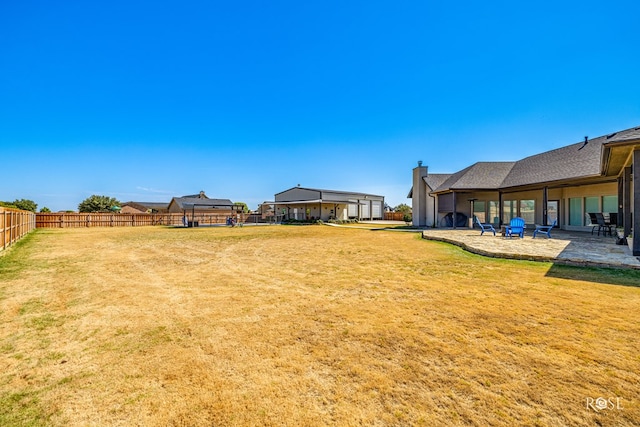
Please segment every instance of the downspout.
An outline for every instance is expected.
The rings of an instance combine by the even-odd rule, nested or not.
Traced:
[[[453,229],[456,229],[456,222],[457,216],[456,205],[457,201],[456,199],[456,195],[455,191],[452,191],[453,206],[452,219],[452,223]]]
[[[629,236],[632,226],[631,222],[632,218],[631,211],[631,182],[631,167],[624,167],[624,176],[623,180],[624,184],[623,212],[623,216],[624,232],[625,237]],[[634,229],[634,234],[637,233]]]
[[[433,222],[432,227],[435,228],[437,227],[437,221],[436,210],[437,212],[436,205],[436,197],[427,192],[428,197],[430,197],[434,199],[433,208]]]

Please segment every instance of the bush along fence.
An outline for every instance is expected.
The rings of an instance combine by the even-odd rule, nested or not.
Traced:
[[[0,250],[3,250],[36,228],[36,214],[32,212],[16,209],[0,207],[0,225],[1,241]]]
[[[154,214],[140,213],[131,214],[121,213],[68,213],[36,213],[36,228],[69,228],[147,226],[163,225],[168,226],[184,226],[184,213],[158,213]],[[244,222],[246,215],[228,212],[224,213],[205,213],[197,212],[193,215],[189,211],[186,216],[188,226],[202,226],[226,224],[229,217],[233,216],[239,222]]]

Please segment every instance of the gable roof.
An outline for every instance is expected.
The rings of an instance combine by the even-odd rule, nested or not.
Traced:
[[[448,179],[453,175],[451,174],[428,174],[427,176],[423,177],[424,182],[433,190],[434,190],[439,187]]]
[[[602,177],[601,170],[601,154],[603,150],[603,144],[632,140],[640,138],[640,126],[604,136],[591,139],[528,157],[515,162],[479,162],[453,174],[436,188],[432,192],[444,192],[456,190],[496,190],[545,183],[598,178]]]
[[[208,195],[207,197],[204,191],[200,191],[199,194],[194,195],[190,195],[182,196],[182,198],[192,198],[205,199],[209,199]]]
[[[503,188],[548,182],[600,176],[600,154],[604,137],[590,139],[586,144],[582,142],[528,157],[517,162],[501,186]]]
[[[448,179],[453,175],[451,174],[429,174],[423,177],[424,183],[425,181],[431,192],[439,187]],[[413,198],[413,186],[412,186],[406,198]]]
[[[169,204],[174,203],[181,209],[190,209],[194,207],[197,209],[201,209],[218,208],[222,209],[229,208],[233,207],[233,203],[228,199],[216,199],[193,197],[174,197]]]
[[[490,190],[500,187],[516,162],[479,162],[452,175],[439,186],[435,191],[472,189],[479,190],[485,189]]]
[[[169,206],[167,202],[141,202],[129,201],[122,204],[121,207],[129,206],[142,211],[149,209],[153,209],[158,210],[165,209]]]
[[[332,190],[324,189],[320,189],[305,187],[296,186],[280,192],[275,194],[275,196],[285,193],[285,192],[297,189],[312,191],[323,193],[323,192],[340,194],[351,195],[359,195],[368,196],[383,197],[383,196],[367,193],[348,191]]]

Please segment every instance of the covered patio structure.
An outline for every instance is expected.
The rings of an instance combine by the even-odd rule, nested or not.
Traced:
[[[640,128],[636,128],[632,135],[618,135],[618,133],[609,136],[607,142],[603,144],[602,159],[602,168],[601,172],[603,176],[616,177],[618,186],[618,216],[622,221],[624,236],[632,240],[633,255],[640,255],[640,237],[638,233],[640,229],[640,215],[634,214],[640,212],[640,185],[635,185],[634,172],[640,169]]]
[[[421,161],[413,171],[413,185],[409,195],[413,200],[413,225],[417,227],[471,227],[474,216],[482,223],[491,223],[495,227],[507,224],[515,217],[524,218],[527,229],[533,229],[539,225],[548,226],[555,222],[557,228],[567,231],[591,231],[593,227],[592,215],[600,214],[609,219],[608,227],[623,239],[630,240],[634,256],[640,256],[640,216],[634,213],[640,212],[640,185],[635,185],[634,173],[640,166],[640,126],[593,138],[584,137],[583,141],[510,162],[478,162],[453,174],[430,174]],[[453,217],[455,221],[442,221]]]
[[[321,220],[326,221],[334,219],[339,220],[355,219],[360,220],[384,219],[384,197],[376,195],[363,193],[316,189],[300,187],[294,187],[275,195],[274,202],[267,202],[273,205],[277,216],[285,220]]]

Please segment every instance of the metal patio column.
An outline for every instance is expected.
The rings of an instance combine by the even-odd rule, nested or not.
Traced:
[[[631,202],[630,198],[631,194],[631,167],[624,167],[623,184],[624,187],[623,192],[623,215],[624,233],[625,237],[629,235],[631,231]]]
[[[639,180],[635,179],[635,172],[640,166],[640,149],[636,148],[633,152],[632,172],[634,177],[633,182],[633,192],[634,196],[633,211],[633,235],[632,252],[634,256],[640,255],[640,189]]]
[[[544,226],[548,226],[548,188],[546,185],[543,189],[543,220],[542,222]]]

